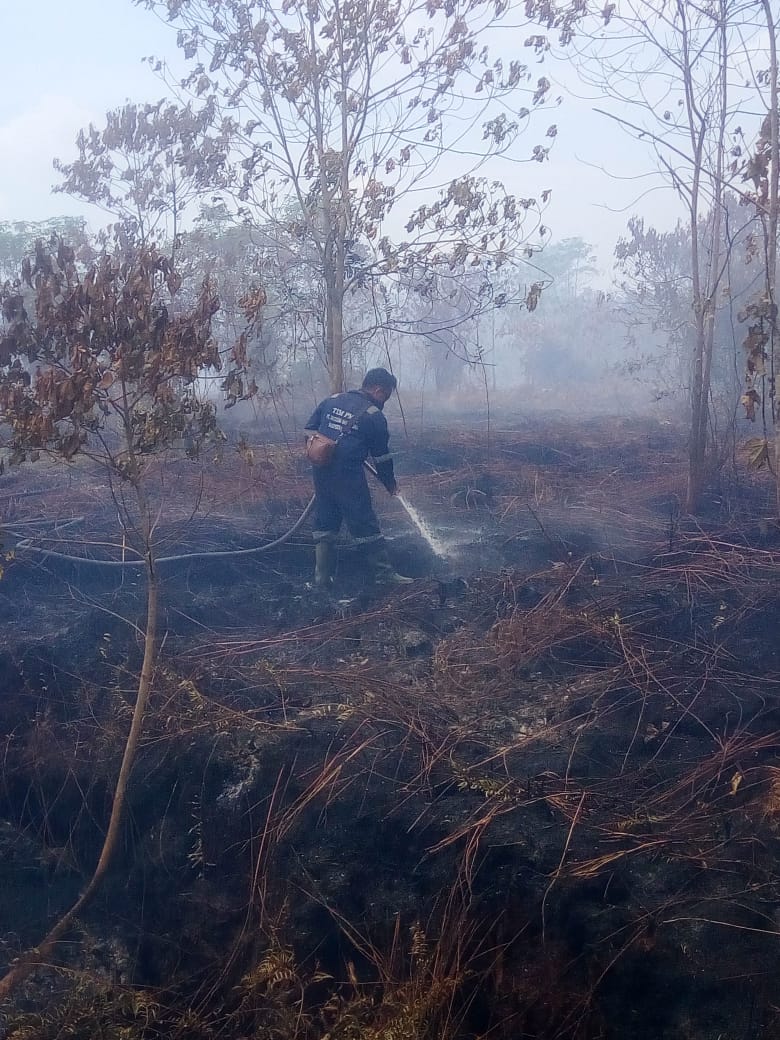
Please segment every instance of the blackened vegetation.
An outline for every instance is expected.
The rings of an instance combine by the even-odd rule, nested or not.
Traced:
[[[340,559],[341,600],[305,590],[312,550],[303,536],[270,557],[180,561],[165,571],[166,638],[130,799],[123,854],[68,948],[64,968],[40,970],[8,1012],[8,1037],[389,1038],[765,1038],[780,1037],[776,984],[780,950],[780,534],[764,513],[764,487],[737,476],[712,489],[709,515],[694,522],[676,504],[685,478],[682,452],[667,428],[602,422],[495,434],[490,459],[475,435],[452,431],[400,460],[405,493],[460,546],[447,569],[430,557],[391,502],[385,516],[397,565],[421,579],[402,593],[362,588],[358,554],[345,547]],[[3,957],[8,962],[73,901],[99,851],[135,687],[139,646],[122,619],[140,613],[131,572],[100,571],[19,552],[0,585],[3,622],[0,868]],[[178,548],[244,548],[283,530],[306,501],[306,486],[281,451],[253,471],[213,473],[198,521],[173,515],[189,470],[168,470],[169,536]],[[97,496],[87,473],[55,496],[60,515],[76,513]],[[41,501],[13,496],[7,483],[7,521],[34,518]],[[97,543],[111,521],[95,515],[88,531]]]

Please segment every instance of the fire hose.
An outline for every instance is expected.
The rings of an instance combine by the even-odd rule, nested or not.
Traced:
[[[210,559],[256,555],[270,551],[289,540],[300,528],[309,516],[314,506],[315,496],[312,496],[301,514],[292,526],[280,536],[260,546],[242,549],[197,551],[155,558],[155,566],[198,559]],[[145,560],[104,560],[64,553],[32,544],[33,539],[29,537],[18,540],[15,549],[82,565],[118,568],[145,567]],[[74,517],[64,521],[42,521],[45,525],[54,527],[59,532],[83,521],[84,517]],[[11,532],[17,527],[40,522],[35,520],[23,523],[7,525],[5,530]],[[364,466],[375,478],[379,479],[376,469],[368,462],[364,461]]]
[[[300,528],[308,517],[316,499],[312,496],[302,513],[291,527],[280,536],[273,540],[260,546],[243,549],[199,551],[155,558],[155,566],[197,559],[207,559],[255,555],[272,550],[290,539]],[[33,545],[33,538],[24,538],[16,543],[16,549],[83,565],[119,568],[145,567],[145,560],[105,560],[63,553],[56,550]],[[75,517],[63,522],[52,524],[58,532],[83,521],[84,517]],[[5,530],[13,532],[14,525],[9,525]]]

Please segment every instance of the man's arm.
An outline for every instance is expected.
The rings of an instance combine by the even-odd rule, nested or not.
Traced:
[[[389,450],[389,433],[386,419],[379,410],[365,417],[365,433],[367,446],[374,462],[378,478],[390,494],[394,495],[397,491],[397,483],[395,478],[393,460]]]

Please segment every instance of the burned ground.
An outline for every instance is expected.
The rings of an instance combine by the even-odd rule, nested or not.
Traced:
[[[41,969],[7,1012],[8,1037],[265,1037],[343,1040],[430,1037],[729,1040],[780,1037],[775,980],[780,956],[780,643],[780,535],[768,515],[768,486],[738,471],[712,488],[702,517],[680,514],[684,450],[673,429],[653,423],[502,423],[488,432],[448,429],[398,452],[404,491],[450,548],[442,561],[421,541],[396,502],[379,498],[395,564],[417,581],[391,592],[364,585],[358,553],[344,543],[333,596],[306,589],[312,555],[307,529],[270,554],[178,560],[163,566],[166,632],[120,857],[57,967]],[[34,944],[81,889],[97,858],[135,689],[142,612],[137,572],[33,554],[21,543],[0,584],[3,756],[0,777],[0,927],[4,962]],[[205,469],[172,460],[159,473],[161,555],[248,548],[285,530],[307,504],[307,475],[285,450],[262,449]],[[119,558],[110,491],[87,467],[60,473],[34,467],[5,481],[6,549],[32,529],[62,553]]]

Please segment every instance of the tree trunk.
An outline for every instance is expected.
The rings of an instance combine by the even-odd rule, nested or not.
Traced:
[[[694,349],[691,397],[691,427],[686,508],[688,512],[696,512],[706,479],[710,408],[710,394],[714,341],[717,289],[720,282],[723,184],[727,106],[727,86],[728,49],[726,33],[727,13],[721,2],[720,19],[719,107],[717,129],[715,169],[712,173],[713,194],[709,218],[706,222],[706,262],[702,255],[699,220],[701,183],[708,126],[693,97],[692,82],[692,57],[689,53],[687,27],[683,39],[685,59],[684,80],[686,101],[694,160],[694,171],[690,199],[690,215],[693,303],[696,320],[696,340]],[[677,0],[683,26],[687,26],[686,8],[683,0]]]
[[[776,517],[780,520],[780,403],[778,396],[777,380],[780,376],[777,354],[777,311],[776,294],[778,218],[780,174],[780,123],[778,79],[777,28],[770,0],[761,0],[767,25],[770,56],[769,87],[770,166],[767,189],[767,221],[766,292],[770,308],[769,344],[770,390],[774,438],[774,475],[776,487],[775,502]]]
[[[144,638],[144,653],[133,714],[115,787],[108,826],[97,865],[87,886],[72,907],[58,920],[45,937],[36,947],[23,953],[0,981],[0,1002],[8,998],[39,964],[48,962],[55,956],[57,946],[94,898],[116,852],[124,819],[128,785],[135,759],[153,679],[157,650],[157,630],[159,599],[159,588],[156,572],[147,505],[142,486],[139,482],[135,487],[141,513],[145,542],[147,610]]]
[[[707,402],[705,394],[704,378],[705,336],[702,315],[696,314],[696,339],[694,348],[691,393],[691,418],[687,491],[686,496],[686,512],[694,512],[703,489],[706,448],[707,413]]]
[[[331,311],[331,337],[329,367],[331,393],[341,393],[345,388],[343,354],[343,296],[336,287],[330,305]]]

